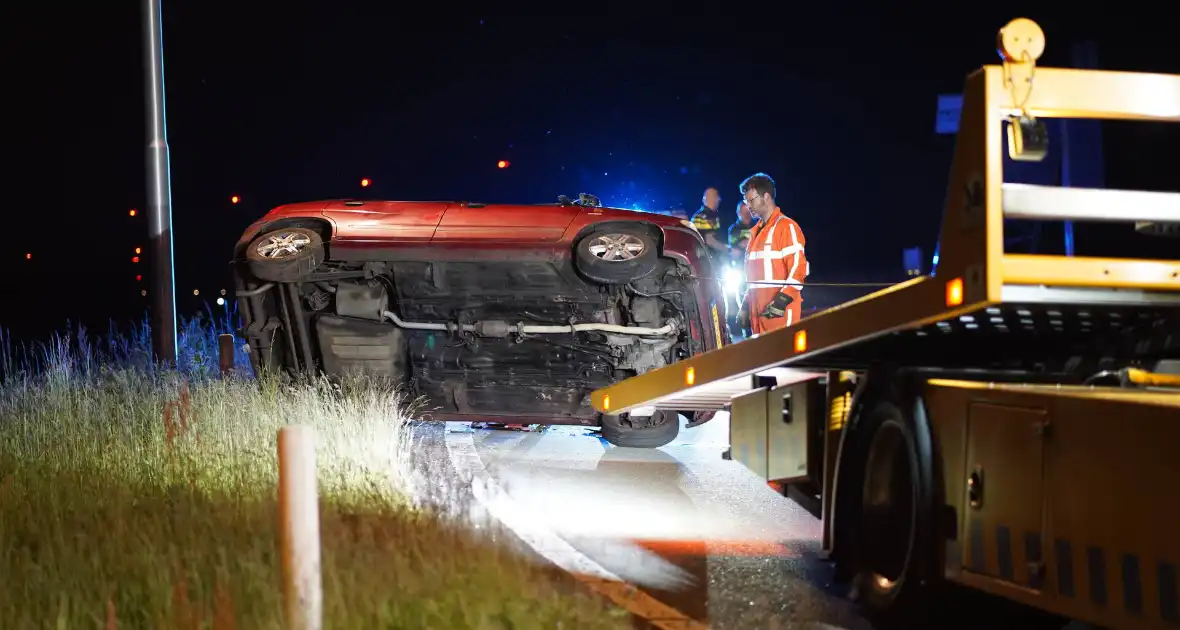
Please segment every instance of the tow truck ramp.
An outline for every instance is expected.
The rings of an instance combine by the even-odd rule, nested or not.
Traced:
[[[1042,160],[1052,147],[1042,117],[1180,122],[1180,76],[1037,67],[1045,36],[1034,22],[1017,18],[1000,31],[1001,65],[988,65],[968,75],[939,239],[940,263],[934,275],[918,277],[802,319],[790,326],[693,357],[594,391],[591,402],[602,414],[623,414],[641,409],[730,410],[730,457],[765,479],[786,482],[821,504],[825,548],[867,609],[884,617],[928,598],[940,583],[953,582],[1071,618],[1114,628],[1180,628],[1180,368],[1180,260],[1023,254],[1004,251],[1005,220],[1070,221],[1120,224],[1146,233],[1175,236],[1180,230],[1180,193],[1048,187],[1003,182],[1004,160]]]

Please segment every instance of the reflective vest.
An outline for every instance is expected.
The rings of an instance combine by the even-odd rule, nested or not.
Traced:
[[[755,225],[748,241],[746,266],[747,300],[753,331],[756,334],[791,325],[801,317],[803,282],[809,274],[809,265],[805,253],[805,236],[796,221],[784,216],[777,207],[775,212],[766,220]],[[783,318],[762,320],[759,315],[780,291],[794,298]],[[764,280],[775,281],[786,285],[758,285],[753,283]]]
[[[742,224],[740,220],[729,227],[728,240],[730,247],[737,247],[743,240],[747,240],[750,236],[755,226],[754,222],[747,226]]]

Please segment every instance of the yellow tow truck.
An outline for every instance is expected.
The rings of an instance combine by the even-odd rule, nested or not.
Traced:
[[[1134,223],[1137,229],[1173,235],[1180,224],[1180,193],[1049,187],[1004,183],[1004,146],[1012,160],[1042,160],[1050,141],[1042,117],[1180,122],[1180,76],[1038,67],[1046,43],[1039,25],[1020,17],[1002,28],[997,39],[1002,64],[984,66],[967,77],[944,214],[936,274],[921,276],[802,319],[787,328],[727,346],[593,392],[592,403],[601,414],[651,413],[645,409],[730,410],[730,457],[769,481],[787,483],[823,522],[823,548],[860,601],[874,614],[890,616],[921,602],[947,582],[998,595],[1062,617],[1115,628],[1180,628],[1180,361],[1180,260],[1122,259],[1005,253],[1004,220]]]

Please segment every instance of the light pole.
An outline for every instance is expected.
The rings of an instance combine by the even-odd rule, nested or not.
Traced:
[[[174,274],[169,155],[166,130],[161,0],[143,0],[145,85],[145,100],[148,146],[147,150],[149,222],[153,267],[151,327],[154,359],[159,363],[175,367],[177,358],[176,318],[174,288]]]

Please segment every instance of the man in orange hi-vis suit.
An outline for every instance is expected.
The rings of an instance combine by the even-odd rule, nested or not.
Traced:
[[[739,318],[749,321],[752,335],[762,334],[792,325],[801,318],[803,282],[809,273],[809,264],[806,259],[804,233],[796,222],[783,214],[775,202],[774,182],[767,174],[758,173],[746,179],[740,186],[740,190],[750,211],[760,218],[750,235],[746,252],[746,272],[747,292]],[[758,285],[759,280],[786,284]]]

